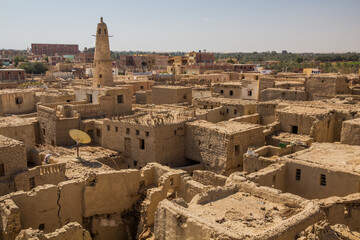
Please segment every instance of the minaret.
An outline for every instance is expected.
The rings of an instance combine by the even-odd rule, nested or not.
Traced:
[[[110,54],[109,40],[108,35],[107,25],[103,22],[103,18],[101,16],[100,21],[97,26],[96,36],[95,53],[93,67],[94,67],[93,78],[93,87],[114,86],[112,71],[112,62]]]

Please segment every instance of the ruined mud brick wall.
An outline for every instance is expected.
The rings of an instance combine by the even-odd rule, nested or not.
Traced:
[[[345,76],[339,75],[321,75],[323,74],[316,76],[314,75],[306,79],[305,84],[305,88],[307,92],[309,95],[309,100],[317,100],[326,99],[334,97],[338,94],[344,94],[351,93],[347,85]]]
[[[360,145],[360,119],[356,119],[352,120],[349,120],[345,121],[342,123],[341,136],[341,143],[344,144],[356,145]]]
[[[280,122],[281,126],[281,130],[287,132],[292,133],[309,135],[319,142],[331,142],[335,139],[333,135],[334,131],[335,117],[333,113],[328,110],[319,108],[307,107],[299,107],[301,106],[293,107],[290,106],[285,108],[276,110],[276,119]],[[294,127],[296,127],[296,132],[294,132]]]
[[[353,231],[360,231],[360,193],[356,193],[343,197],[338,197],[334,196],[320,201],[320,204],[324,211],[330,224],[344,224],[349,227]]]
[[[279,99],[287,100],[292,101],[307,101],[307,92],[299,90],[277,89],[279,88],[268,88],[264,90],[263,90],[260,95],[261,95],[260,101],[267,101]]]
[[[0,206],[6,201],[13,201],[19,210],[21,227],[7,232],[3,225],[0,231],[3,238],[17,235],[21,229],[34,228],[43,228],[45,233],[52,232],[70,222],[77,222],[81,224],[95,236],[100,237],[104,236],[110,239],[122,237],[127,238],[130,229],[134,228],[135,221],[131,222],[135,214],[134,207],[138,207],[147,192],[151,201],[147,201],[141,206],[142,222],[148,225],[152,224],[157,203],[172,194],[191,200],[193,196],[202,190],[205,186],[193,183],[189,176],[184,171],[172,169],[153,163],[139,170],[125,170],[94,174],[90,174],[86,180],[80,179],[61,182],[58,186],[50,185],[39,186],[28,192],[21,191],[6,195],[0,201]],[[11,219],[6,209],[0,208],[1,221],[10,221]]]
[[[215,124],[207,124],[203,121],[197,121],[195,122],[186,124],[186,138],[185,153],[186,157],[192,160],[200,162],[204,164],[206,170],[210,170],[220,174],[228,174],[232,171],[238,170],[242,170],[242,156],[247,150],[249,146],[263,146],[264,142],[263,127],[252,125],[244,124],[249,128],[243,130],[233,131],[227,133],[217,129]],[[228,124],[227,128],[231,129],[232,128],[231,124]],[[232,123],[237,124],[243,125],[240,123]]]
[[[185,163],[184,151],[185,147],[185,124],[183,123],[154,126],[149,126],[114,120],[105,120],[102,129],[102,146],[106,148],[122,152],[125,156],[125,161],[130,168],[137,168],[145,166],[148,162],[156,162],[171,166],[179,166]],[[142,140],[144,145],[142,147]]]
[[[275,84],[275,79],[274,77],[266,76],[260,76],[258,86],[258,99],[261,99],[261,92],[266,89],[269,88],[274,88]]]
[[[18,173],[27,169],[26,148],[22,142],[5,137],[1,135],[0,136],[0,178],[0,195],[3,195],[13,190],[14,188],[14,184],[12,179],[13,175]]]
[[[16,240],[29,240],[33,239],[52,240],[68,239],[85,240],[90,240],[92,239],[90,233],[84,229],[83,228],[80,224],[75,222],[71,222],[53,232],[46,234],[45,233],[39,230],[35,229],[28,228],[30,229],[22,230],[20,233],[17,237]]]
[[[197,209],[210,202],[213,204],[222,204],[216,202],[226,202],[226,199],[234,199],[231,197],[237,193],[236,189],[229,187],[224,187],[211,190],[205,192],[200,195],[196,195],[192,201],[188,204],[179,201],[175,201],[163,200],[159,205],[156,212],[154,235],[159,239],[186,239],[190,238],[199,239],[208,239],[212,238],[227,239],[260,238],[258,239],[291,239],[308,226],[324,218],[320,211],[319,206],[312,202],[308,202],[303,199],[296,196],[281,194],[265,187],[256,187],[254,183],[251,187],[249,184],[245,188],[243,196],[256,196],[258,200],[266,198],[266,202],[273,201],[277,204],[288,204],[296,208],[296,213],[286,219],[286,224],[282,224],[278,222],[269,227],[264,226],[261,231],[254,233],[254,228],[250,226],[248,230],[245,226],[241,231],[231,227],[232,222],[231,218],[227,218],[221,221],[215,217],[200,215]],[[239,219],[241,215],[239,212],[234,218]],[[229,202],[228,202],[222,205],[224,209]]]
[[[152,95],[153,103],[156,104],[163,104],[180,103],[184,103],[186,102],[190,104],[192,103],[192,89],[189,87],[169,86],[156,86],[152,88]]]
[[[260,117],[260,122],[262,125],[266,125],[276,121],[275,112],[275,108],[276,110],[277,103],[273,102],[267,102],[265,103],[258,103],[256,107],[256,112],[259,113]]]
[[[18,232],[21,230],[20,213],[18,206],[10,199],[6,199],[0,202],[0,233],[2,237],[2,239],[7,240],[12,240],[16,237]]]
[[[36,99],[34,91],[25,91],[12,90],[14,91],[2,90],[4,91],[0,91],[0,115],[11,114],[21,114],[35,112],[36,109],[35,104]]]

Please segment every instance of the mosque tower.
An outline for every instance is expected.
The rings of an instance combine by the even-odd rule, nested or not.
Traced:
[[[109,39],[108,31],[107,29],[107,25],[103,22],[103,18],[101,16],[100,21],[97,26],[96,37],[95,51],[93,67],[94,67],[93,78],[93,86],[95,87],[114,86],[112,71],[112,62],[110,54]]]

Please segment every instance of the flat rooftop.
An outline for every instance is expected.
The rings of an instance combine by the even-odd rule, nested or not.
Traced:
[[[0,135],[0,148],[7,147],[9,147],[19,145],[23,145],[23,143],[19,141],[6,137],[2,135]]]
[[[226,134],[233,134],[250,130],[254,129],[263,128],[262,126],[254,124],[247,123],[243,123],[232,121],[225,121],[216,123],[212,123],[204,120],[197,120],[197,121],[186,123],[191,126],[195,126]]]
[[[116,121],[127,123],[136,124],[144,126],[160,126],[176,124],[189,121],[195,119],[195,109],[190,109],[182,107],[170,106],[160,105],[158,106],[151,106],[142,108],[138,108],[137,111],[130,115],[115,117],[111,118],[111,120]]]
[[[335,170],[347,171],[353,174],[360,174],[360,146],[355,145],[351,145],[336,143],[313,143],[310,148],[289,155],[284,158],[289,161],[296,160],[301,161],[307,163],[320,165],[325,168]]]
[[[222,198],[203,204],[198,204],[190,203],[188,208],[191,213],[212,224],[217,224],[226,229],[237,234],[246,235],[256,235],[276,226],[286,223],[288,218],[301,211],[301,208],[290,208],[285,205],[285,203],[276,203],[268,200],[268,199],[256,196],[243,192],[238,192],[223,198]]]
[[[36,117],[32,118],[22,118],[15,116],[10,116],[8,117],[0,117],[0,128],[12,127],[28,125],[32,125],[33,123],[37,121],[37,119]]]
[[[272,135],[271,138],[283,142],[290,142],[290,143],[294,141],[300,141],[306,143],[311,143],[315,140],[308,135],[296,134],[285,132],[281,132],[274,135]]]
[[[278,109],[276,109],[276,112],[287,113],[302,115],[306,115],[317,116],[326,114],[330,112],[330,110],[329,109],[314,107],[316,106],[289,106],[284,108]]]

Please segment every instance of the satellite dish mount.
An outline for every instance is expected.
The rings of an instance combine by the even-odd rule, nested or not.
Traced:
[[[69,129],[69,134],[72,139],[76,142],[77,158],[78,159],[80,159],[79,149],[80,143],[85,144],[87,144],[91,142],[91,140],[90,136],[86,133],[80,130],[76,129],[71,129],[70,131]]]

